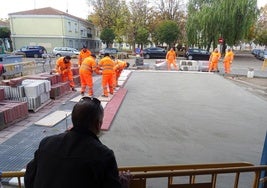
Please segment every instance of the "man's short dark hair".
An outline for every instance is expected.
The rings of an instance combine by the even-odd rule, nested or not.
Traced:
[[[91,54],[92,57],[96,58],[96,55],[95,54]]]
[[[71,57],[69,56],[65,56],[64,59],[72,60],[71,59]]]
[[[104,56],[104,57],[109,56],[110,56],[109,53],[105,53]]]
[[[104,111],[100,101],[98,99],[90,97],[83,97],[79,102],[74,105],[72,112],[72,122],[74,127],[77,127],[85,129],[93,129],[95,125],[97,125],[102,122]]]

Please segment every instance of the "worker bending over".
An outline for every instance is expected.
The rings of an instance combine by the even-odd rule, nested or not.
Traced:
[[[70,56],[66,56],[64,57],[60,57],[56,62],[56,72],[60,74],[63,82],[69,81],[69,84],[72,90],[72,91],[76,91],[75,86],[73,79],[73,74],[71,68],[72,64],[70,60],[71,60],[71,58]]]
[[[114,87],[118,87],[118,78],[120,77],[121,73],[124,69],[129,67],[129,63],[128,62],[117,59],[116,61],[115,59],[114,73],[115,71],[115,78]]]

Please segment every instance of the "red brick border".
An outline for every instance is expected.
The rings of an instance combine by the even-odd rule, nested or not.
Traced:
[[[117,112],[127,92],[127,89],[123,88],[120,88],[115,94],[112,98],[107,104],[104,110],[104,116],[103,123],[101,129],[101,130],[106,131],[108,131]]]

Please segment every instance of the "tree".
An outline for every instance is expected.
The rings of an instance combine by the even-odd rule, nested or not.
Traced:
[[[89,16],[93,23],[98,26],[101,30],[105,28],[112,28],[116,26],[116,20],[119,16],[120,10],[120,1],[118,0],[88,0],[88,4],[92,5],[93,7],[94,13],[90,16]]]
[[[147,35],[143,33],[146,29],[147,30],[149,31],[148,24],[149,26],[150,17],[152,12],[152,8],[149,8],[148,5],[148,0],[131,0],[129,4],[130,20],[129,18],[128,27],[128,35],[129,43],[131,43],[134,48],[132,49],[134,50],[136,42],[140,44],[137,37],[143,36],[142,37],[146,36]],[[146,42],[149,39],[145,39],[145,44]],[[142,33],[138,33],[139,32],[140,32]]]
[[[141,27],[143,28],[139,27],[141,28],[138,28],[136,36],[136,43],[141,45],[141,49],[143,49],[143,45],[146,44],[150,43],[149,42],[148,38],[149,36],[149,31],[145,28]]]
[[[216,0],[189,0],[187,30],[188,38],[192,37],[196,40],[189,40],[191,42],[190,45],[195,45],[198,40],[201,40],[202,44],[208,48],[213,42],[213,46],[216,47],[218,38],[221,37],[224,39],[223,49],[225,49],[226,45],[232,45],[236,44],[241,40],[243,40],[249,36],[249,31],[252,26],[256,20],[258,12],[257,7],[257,1],[255,0]],[[197,26],[193,24],[196,22]]]
[[[106,43],[106,47],[109,47],[109,44],[112,44],[115,38],[115,36],[114,31],[110,28],[107,28],[103,29],[103,30],[100,35],[100,38],[105,45]]]
[[[0,38],[10,38],[10,36],[11,32],[9,28],[5,27],[0,27]]]
[[[123,0],[88,0],[88,4],[93,5],[93,8],[94,12],[90,15],[89,16],[89,20],[91,20],[94,24],[95,25],[100,28],[100,32],[101,31],[105,28],[111,28],[115,34],[115,38],[116,42],[121,43],[124,41],[125,36],[127,36],[128,27],[130,18],[129,17],[130,14],[127,6],[125,1]]]
[[[256,41],[258,44],[267,46],[267,5],[266,5],[260,9],[260,13],[256,24],[255,25],[255,35],[256,35],[255,37]]]
[[[155,35],[159,42],[163,44],[164,43],[166,43],[171,47],[175,44],[178,38],[179,30],[178,26],[174,21],[169,20],[161,22],[155,32],[156,32],[156,35]]]

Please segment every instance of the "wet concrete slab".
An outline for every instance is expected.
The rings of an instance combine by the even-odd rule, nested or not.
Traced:
[[[245,161],[259,164],[265,136],[267,127],[267,102],[261,98],[247,91],[243,88],[216,74],[210,73],[186,72],[134,71],[125,86],[128,91],[109,131],[102,134],[101,140],[108,146],[114,150],[117,160],[119,166],[144,165],[183,164],[196,163],[229,162]]]

